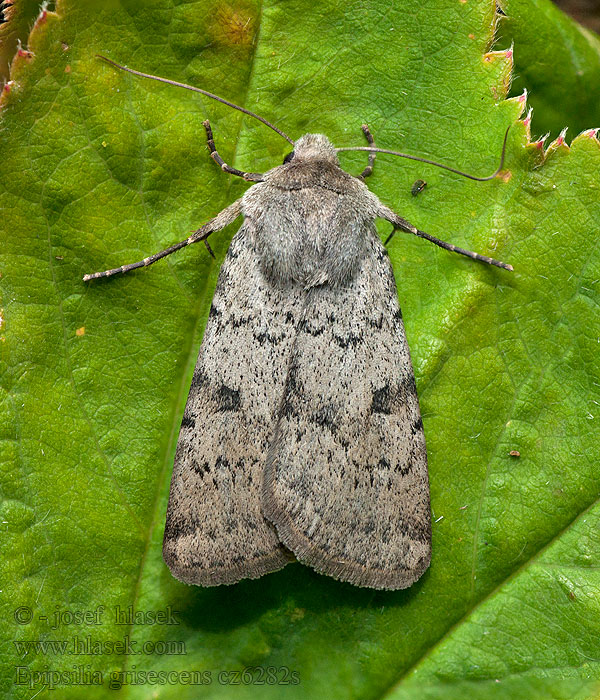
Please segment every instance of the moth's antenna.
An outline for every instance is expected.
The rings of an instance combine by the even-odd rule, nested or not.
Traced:
[[[293,146],[296,143],[281,130],[267,120],[251,111],[222,98],[205,90],[186,84],[157,76],[151,74],[147,74],[121,65],[110,59],[97,53],[96,57],[121,70],[142,77],[147,78],[200,93],[206,96],[244,113],[258,120],[276,132],[286,140]]]
[[[478,177],[434,161],[419,157],[387,149],[366,147],[342,147],[334,149],[338,152],[345,151],[361,151],[374,152],[394,155],[421,162],[433,165],[447,170],[454,173],[476,181],[486,181],[494,179],[502,170],[504,163],[507,140],[508,134],[511,127],[509,126],[506,131],[504,138],[500,162],[499,166],[493,174],[486,177]]]

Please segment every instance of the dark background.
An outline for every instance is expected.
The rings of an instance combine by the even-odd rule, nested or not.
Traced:
[[[597,0],[553,0],[557,6],[584,26],[597,32],[600,32],[600,2]]]

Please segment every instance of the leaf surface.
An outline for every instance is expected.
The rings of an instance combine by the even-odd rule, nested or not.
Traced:
[[[600,39],[597,34],[585,28],[565,14],[549,0],[503,0],[502,6],[507,16],[499,24],[499,46],[515,45],[515,78],[510,93],[517,96],[526,88],[529,92],[528,100],[535,113],[535,132],[540,135],[548,132],[555,138],[566,126],[574,136],[585,129],[600,126],[600,105],[598,90],[600,79]]]

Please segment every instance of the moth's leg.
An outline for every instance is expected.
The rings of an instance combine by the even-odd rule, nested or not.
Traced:
[[[397,230],[401,230],[405,232],[411,233],[422,238],[426,239],[444,249],[464,255],[473,259],[511,271],[514,269],[511,265],[477,253],[463,249],[443,241],[425,232],[418,229],[387,207],[382,205],[378,213],[378,216],[389,221],[394,227],[392,232],[385,241],[384,245],[387,245]]]
[[[362,172],[358,177],[358,178],[363,180],[372,174],[373,170],[374,163],[376,158],[376,153],[370,152],[368,156],[368,164]],[[364,124],[361,127],[369,145],[374,146],[375,144],[374,139],[369,129],[368,125]]]
[[[221,168],[225,172],[241,177],[246,180],[249,181],[261,182],[263,179],[263,175],[258,173],[250,173],[238,170],[226,164],[218,153],[215,146],[213,135],[209,120],[207,120],[202,123],[205,128],[207,136],[207,141],[211,157]]]
[[[235,220],[241,214],[241,201],[239,199],[222,211],[216,216],[193,233],[186,239],[160,252],[135,263],[124,265],[118,268],[84,275],[83,281],[112,276],[119,273],[124,273],[142,267],[148,266],[178,250],[198,241],[204,240],[211,255],[213,254],[206,240],[210,234],[224,228]]]

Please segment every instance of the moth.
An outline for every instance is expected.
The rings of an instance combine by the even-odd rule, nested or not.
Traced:
[[[338,149],[322,134],[307,134],[295,141],[264,118],[201,89],[129,69],[100,56],[120,70],[198,91],[260,120],[290,142],[293,148],[280,165],[263,174],[242,172],[226,164],[216,150],[210,123],[204,122],[211,157],[224,171],[254,183],[243,196],[183,241],[137,263],[84,276],[84,282],[144,267],[190,244],[206,239],[241,216],[244,222],[234,236],[221,269],[183,417],[176,452],[165,525],[163,556],[173,575],[183,582],[208,586],[227,584],[277,571],[294,559],[336,579],[375,589],[402,589],[414,583],[430,565],[431,523],[426,447],[414,376],[391,263],[373,225],[378,217],[389,221],[395,230],[416,234],[450,251],[511,271],[510,265],[449,244],[421,231],[387,207],[365,185],[378,152],[405,155],[377,147],[367,126],[362,126],[368,146]],[[338,152],[348,150],[366,150],[369,163],[358,177],[346,172],[339,165]],[[500,166],[492,176],[481,179],[444,166],[439,166],[477,180],[492,180],[504,165],[505,135]]]

